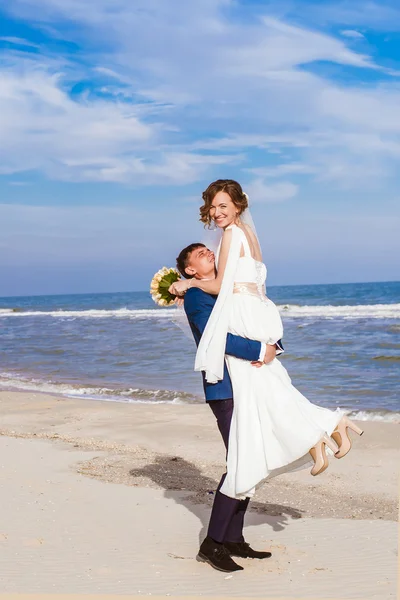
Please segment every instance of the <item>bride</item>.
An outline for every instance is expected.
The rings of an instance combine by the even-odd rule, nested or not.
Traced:
[[[226,337],[228,332],[265,343],[274,345],[283,335],[283,327],[277,307],[265,294],[266,267],[262,261],[261,250],[248,207],[248,198],[238,183],[232,180],[217,180],[208,186],[203,195],[204,204],[200,209],[201,221],[209,226],[213,222],[224,231],[216,256],[217,274],[215,280],[192,279],[179,281],[170,288],[173,293],[183,295],[189,287],[195,286],[218,297],[198,347],[195,364],[195,371],[204,371],[207,382],[214,383],[223,378],[224,361],[226,360],[233,387],[234,408],[230,431],[227,460],[227,475],[221,490],[227,496],[239,499],[252,496],[258,483],[277,475],[312,465],[311,473],[316,476],[328,467],[325,445],[339,458],[347,453],[351,446],[347,431],[349,427],[361,436],[362,430],[350,421],[339,408],[334,411],[312,404],[293,386],[286,370],[277,358],[257,369],[248,362],[225,354]]]

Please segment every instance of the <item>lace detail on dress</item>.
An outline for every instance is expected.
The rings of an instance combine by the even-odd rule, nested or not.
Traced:
[[[262,301],[266,303],[269,301],[266,295],[265,276],[265,266],[262,262],[256,261],[255,259],[256,275],[256,283],[259,297]]]

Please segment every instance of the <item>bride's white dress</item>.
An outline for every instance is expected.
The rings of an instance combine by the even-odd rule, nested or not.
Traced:
[[[230,356],[225,356],[233,387],[234,408],[231,424],[227,460],[227,475],[220,492],[233,498],[251,497],[259,483],[274,476],[314,464],[308,450],[326,434],[330,435],[344,414],[340,409],[334,411],[312,404],[292,385],[289,375],[277,358],[260,368],[253,367],[250,362]],[[201,340],[196,358],[196,370],[205,370],[208,381],[216,381],[222,377],[220,352],[225,348],[227,332],[266,343],[275,343],[283,336],[283,328],[277,306],[265,296],[266,266],[252,257],[246,235],[240,227],[233,225],[231,246],[219,297]]]

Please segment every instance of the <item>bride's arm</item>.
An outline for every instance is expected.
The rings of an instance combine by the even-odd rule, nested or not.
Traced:
[[[221,246],[218,263],[218,270],[216,278],[212,280],[204,280],[192,279],[189,287],[196,287],[207,293],[217,295],[219,294],[225,271],[232,239],[232,230],[228,230],[224,231],[221,243]]]
[[[181,295],[185,293],[189,287],[197,287],[207,293],[216,295],[219,294],[227,262],[231,244],[232,236],[232,230],[226,230],[223,234],[221,242],[221,246],[218,264],[218,272],[216,278],[212,280],[199,280],[195,278],[179,280],[170,286],[169,290],[171,294]]]

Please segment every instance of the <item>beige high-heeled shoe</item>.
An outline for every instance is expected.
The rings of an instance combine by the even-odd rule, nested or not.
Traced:
[[[310,471],[311,475],[315,476],[325,471],[329,464],[328,459],[326,455],[325,445],[329,447],[335,455],[340,449],[326,433],[319,441],[316,445],[312,447],[309,451],[314,461],[314,465]]]
[[[343,417],[331,435],[331,438],[335,441],[339,448],[339,451],[335,455],[336,458],[341,458],[345,456],[350,450],[352,446],[352,442],[349,436],[348,437],[347,429],[350,429],[356,433],[360,436],[365,432],[361,429],[346,416]]]

